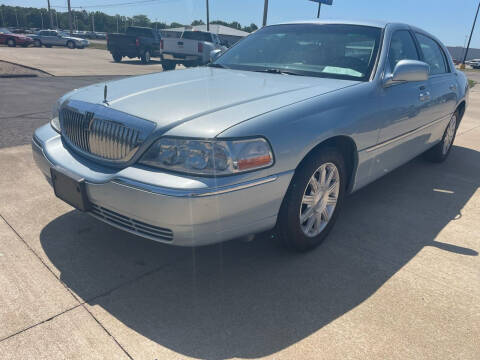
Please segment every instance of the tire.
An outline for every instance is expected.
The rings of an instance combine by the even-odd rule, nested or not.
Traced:
[[[424,153],[424,157],[429,161],[433,162],[438,163],[445,161],[450,153],[455,138],[459,123],[459,118],[460,120],[458,109],[452,116],[440,142],[430,149]]]
[[[16,47],[16,41],[13,39],[8,39],[7,42],[8,47]]]
[[[122,61],[122,55],[115,53],[113,54],[112,55],[112,56],[114,60],[114,62],[117,62],[118,63]]]
[[[282,203],[277,223],[276,232],[283,245],[289,249],[299,252],[304,252],[314,249],[323,242],[333,227],[343,204],[347,179],[344,159],[342,155],[337,149],[330,147],[323,147],[308,156],[297,169]],[[306,203],[312,202],[313,206]]]
[[[46,48],[52,48],[52,45],[45,45]]]
[[[72,41],[67,41],[66,46],[70,49],[75,49],[75,47],[76,47],[74,42]]]
[[[176,65],[176,63],[172,61],[168,60],[163,60],[162,63],[162,67],[164,71],[173,70],[175,69]]]
[[[143,64],[147,64],[150,63],[151,57],[150,51],[149,50],[145,50],[142,54],[141,57],[141,61]]]
[[[21,46],[25,48],[29,46],[29,44],[28,43],[23,43],[25,44],[21,44],[23,45]]]
[[[34,42],[34,46],[37,47],[42,47],[42,44],[40,40],[38,39],[37,38]]]

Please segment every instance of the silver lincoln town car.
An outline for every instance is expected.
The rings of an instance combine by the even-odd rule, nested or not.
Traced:
[[[363,22],[332,22],[306,21],[263,27],[223,53],[211,52],[212,62],[204,67],[158,73],[102,83],[68,92],[56,102],[50,123],[36,130],[33,139],[33,154],[38,166],[53,186],[56,196],[78,209],[121,229],[159,242],[184,246],[198,246],[250,235],[272,229],[289,248],[301,251],[312,249],[323,241],[333,226],[346,196],[422,153],[431,161],[442,162],[448,155],[467,104],[468,84],[464,74],[457,71],[447,50],[437,38],[418,28],[403,24]]]

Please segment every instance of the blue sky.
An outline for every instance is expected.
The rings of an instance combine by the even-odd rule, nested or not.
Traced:
[[[330,19],[374,19],[403,22],[409,23],[425,29],[438,37],[447,45],[463,45],[465,41],[465,36],[469,34],[479,0],[333,0],[333,6],[322,6],[321,18]],[[143,0],[71,0],[72,6],[97,6],[86,10],[100,10],[108,13],[129,16],[137,14],[146,14],[153,20],[157,19],[169,23],[173,21],[184,23],[189,23],[195,19],[205,19],[205,0],[153,0],[147,3]],[[260,26],[262,21],[263,7],[264,0],[210,0],[210,20],[219,19],[227,21],[237,20],[243,25],[247,25],[253,22]],[[316,16],[317,4],[307,0],[269,0],[268,24],[286,21],[312,18]],[[46,7],[47,0],[0,0],[0,4],[26,6]],[[480,23],[472,40],[472,47],[480,48]],[[131,2],[144,1],[143,4],[106,7],[104,5]],[[55,6],[66,6],[66,0],[51,0],[51,4]]]

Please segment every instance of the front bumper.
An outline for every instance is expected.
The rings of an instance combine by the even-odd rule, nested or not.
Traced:
[[[94,205],[89,214],[105,222],[129,232],[157,241],[182,246],[199,246],[223,241],[268,230],[274,227],[282,200],[291,180],[294,171],[275,174],[253,180],[243,181],[236,176],[219,178],[192,178],[182,175],[174,175],[133,166],[120,170],[102,167],[68,151],[64,146],[60,136],[48,124],[36,130],[32,143],[33,156],[36,163],[47,179],[50,180],[50,167],[56,167],[74,173],[85,179],[88,198]]]

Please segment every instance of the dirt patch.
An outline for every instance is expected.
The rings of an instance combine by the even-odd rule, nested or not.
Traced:
[[[21,77],[25,76],[25,77],[29,76],[34,77],[46,77],[50,76],[50,75],[41,71],[33,69],[19,65],[3,61],[0,60],[0,77]]]

